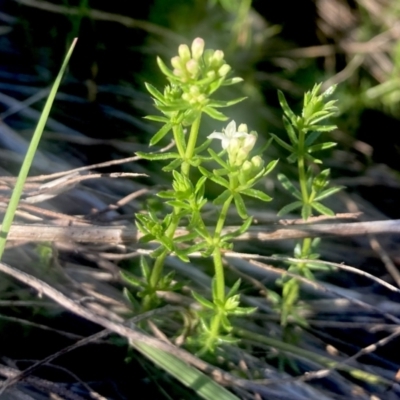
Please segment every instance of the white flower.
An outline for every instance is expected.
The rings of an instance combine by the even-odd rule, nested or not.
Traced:
[[[222,130],[224,132],[214,132],[208,136],[208,139],[220,139],[223,150],[227,149],[232,139],[245,138],[249,135],[247,132],[243,131],[236,131],[236,125],[235,121],[232,120],[227,126],[226,128]],[[238,127],[241,128],[242,126]]]

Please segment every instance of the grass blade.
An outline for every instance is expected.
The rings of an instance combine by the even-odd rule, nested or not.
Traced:
[[[2,223],[0,235],[0,260],[1,260],[5,247],[9,230],[12,224],[24,186],[27,177],[35,154],[43,131],[46,123],[63,75],[65,71],[77,41],[76,37],[71,45],[65,58],[51,90],[38,123],[35,130],[26,155],[23,162],[9,203]]]
[[[192,389],[201,397],[208,400],[239,400],[236,396],[220,385],[203,373],[195,368],[190,366],[176,357],[159,349],[154,348],[144,343],[131,342],[131,345],[141,352],[144,355],[158,366],[162,368],[186,386]]]

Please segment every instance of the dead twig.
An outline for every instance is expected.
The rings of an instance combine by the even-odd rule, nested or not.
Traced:
[[[7,237],[9,241],[58,242],[98,243],[111,244],[136,244],[143,235],[134,228],[129,228],[125,226],[56,226],[37,224],[13,224]],[[248,232],[235,238],[237,240],[248,240],[273,241],[314,237],[336,236],[340,237],[361,236],[369,234],[400,234],[400,220],[381,221],[307,225],[309,224],[284,226],[276,224],[269,226],[259,226],[251,227]],[[234,232],[239,227],[227,227],[223,230],[223,234]],[[179,236],[189,233],[184,229],[178,229],[175,236]]]

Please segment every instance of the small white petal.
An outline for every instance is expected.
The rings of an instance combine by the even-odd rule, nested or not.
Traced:
[[[216,139],[223,140],[225,137],[226,136],[222,133],[220,132],[214,132],[206,137],[209,139]]]

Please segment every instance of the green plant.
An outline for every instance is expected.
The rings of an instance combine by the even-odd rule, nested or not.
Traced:
[[[172,188],[156,194],[173,210],[163,217],[151,210],[136,215],[136,225],[143,235],[142,242],[156,241],[159,245],[151,254],[151,265],[145,257],[141,258],[142,278],[124,274],[124,278],[138,288],[138,296],[142,298],[142,307],[146,310],[159,305],[158,291],[177,291],[183,286],[173,280],[173,272],[163,275],[164,263],[168,255],[174,255],[187,263],[191,254],[199,252],[205,257],[212,257],[214,268],[210,300],[195,292],[192,296],[202,307],[196,316],[198,320],[196,334],[189,338],[188,343],[196,346],[200,353],[211,351],[220,343],[234,343],[238,340],[232,334],[232,317],[245,315],[255,312],[254,308],[240,307],[240,279],[227,292],[225,288],[225,279],[222,258],[223,252],[232,248],[232,240],[247,231],[252,222],[252,217],[248,215],[244,198],[251,197],[266,202],[270,201],[272,197],[253,187],[264,177],[272,171],[277,163],[277,159],[265,166],[261,154],[269,144],[255,154],[251,154],[257,139],[257,132],[249,132],[246,124],[237,126],[233,120],[220,132],[212,132],[202,144],[198,144],[202,115],[206,114],[216,120],[223,121],[228,118],[217,109],[230,106],[244,100],[218,101],[210,97],[223,86],[239,83],[240,78],[229,78],[230,67],[224,60],[222,51],[204,50],[204,41],[198,38],[193,41],[191,51],[187,45],[179,46],[179,55],[171,59],[172,70],[167,67],[160,58],[156,61],[169,82],[162,93],[150,84],[145,84],[154,99],[155,106],[164,116],[152,115],[148,119],[164,124],[149,142],[154,146],[171,131],[177,151],[165,153],[138,153],[142,158],[154,161],[163,160],[171,161],[162,169],[172,175]],[[295,115],[288,105],[283,93],[279,92],[279,100],[284,113],[283,122],[289,137],[290,144],[271,133],[276,142],[291,153],[288,158],[289,163],[298,163],[299,189],[283,174],[277,175],[283,186],[297,199],[281,209],[280,215],[299,209],[305,221],[315,212],[331,216],[334,212],[320,202],[338,191],[342,187],[329,187],[329,169],[318,171],[313,167],[323,163],[312,154],[335,146],[333,142],[315,143],[321,134],[333,130],[336,126],[319,124],[336,112],[335,101],[325,101],[334,92],[334,87],[319,95],[320,85],[315,85],[311,92],[305,93],[302,115]],[[306,322],[296,314],[299,296],[299,283],[295,277],[282,277],[282,296],[276,295],[276,305],[281,316],[281,324],[285,328],[290,316],[302,324]],[[319,256],[314,250],[319,241],[306,238],[296,246],[294,254],[298,262],[290,264],[288,271],[313,280],[312,270],[322,266],[317,262]],[[219,208],[218,217],[214,227],[207,226],[201,209],[209,202],[205,196],[205,184],[211,181],[222,189],[212,204]],[[243,222],[240,228],[226,235],[223,230],[231,204],[235,206],[237,214]],[[212,139],[221,140],[222,151],[217,153],[210,146]],[[212,162],[219,167],[212,170],[205,166]],[[179,236],[175,234],[178,228],[185,230],[185,234]],[[201,178],[195,179],[197,169]],[[304,259],[316,261],[312,263]]]
[[[171,131],[176,145],[176,151],[162,154],[137,154],[148,160],[172,160],[163,170],[172,174],[172,190],[158,192],[158,196],[173,210],[162,218],[152,211],[136,215],[136,225],[143,235],[143,242],[156,241],[160,245],[151,253],[152,265],[143,257],[141,261],[142,279],[124,276],[134,285],[140,288],[139,296],[143,299],[143,308],[148,309],[157,305],[159,301],[156,292],[160,290],[177,290],[180,286],[173,283],[173,274],[162,275],[165,258],[172,253],[187,263],[192,252],[200,252],[205,257],[212,257],[215,272],[212,284],[212,297],[211,301],[194,291],[193,296],[203,306],[203,311],[198,315],[199,319],[197,335],[190,340],[202,352],[213,350],[218,343],[236,341],[231,335],[231,317],[251,313],[255,309],[240,307],[239,279],[226,294],[222,252],[232,248],[232,240],[249,228],[253,218],[248,216],[243,196],[253,197],[265,201],[271,201],[270,197],[254,187],[257,182],[273,170],[278,161],[273,161],[265,166],[260,154],[250,155],[257,138],[256,132],[248,132],[247,126],[243,124],[238,127],[233,120],[222,131],[211,133],[205,143],[197,144],[203,113],[218,121],[224,121],[228,118],[217,109],[239,103],[243,98],[226,101],[215,100],[211,96],[222,87],[240,82],[241,78],[229,78],[231,67],[225,62],[223,51],[204,50],[204,41],[198,38],[193,41],[191,51],[187,45],[181,45],[177,56],[171,59],[172,70],[167,67],[161,59],[157,60],[160,69],[170,82],[162,93],[150,84],[145,84],[154,99],[155,106],[164,116],[148,115],[148,119],[163,123],[162,128],[152,137],[150,144],[155,145]],[[211,181],[221,187],[221,193],[212,203],[221,209],[214,228],[207,227],[201,210],[208,201],[204,196],[206,181]],[[238,214],[243,221],[242,226],[234,232],[224,235],[223,230],[231,204],[235,205]],[[221,140],[222,151],[217,153],[209,147],[213,138]],[[183,226],[187,234],[175,237],[176,229]],[[219,168],[210,171],[203,164],[216,163]],[[201,177],[193,183],[193,170],[199,170]],[[190,130],[186,136],[185,129]]]
[[[334,91],[336,87],[332,87],[323,93],[319,94],[321,85],[319,84],[304,95],[303,108],[300,115],[296,115],[289,106],[283,93],[279,92],[279,101],[283,111],[283,123],[289,138],[289,143],[281,139],[276,134],[271,134],[277,143],[290,153],[287,159],[289,163],[297,163],[299,185],[296,187],[285,174],[279,174],[278,178],[282,185],[296,200],[285,206],[279,211],[278,215],[283,215],[301,208],[302,220],[307,221],[313,212],[324,215],[333,216],[334,212],[320,202],[340,191],[343,187],[329,187],[330,169],[317,170],[316,165],[322,166],[322,160],[315,158],[313,153],[331,148],[337,144],[332,142],[315,143],[321,134],[335,129],[336,125],[320,125],[322,121],[332,117],[336,112],[335,100],[325,101]],[[315,250],[319,242],[319,238],[313,239],[307,238],[297,244],[294,250],[294,258],[298,259],[298,262],[290,264],[288,271],[310,279],[314,280],[312,270],[325,268],[318,262],[319,254]],[[278,303],[281,316],[281,324],[286,327],[289,315],[302,324],[307,323],[304,319],[299,317],[295,310],[298,303],[300,285],[297,279],[293,277],[285,277],[281,280],[282,286],[282,295]],[[315,262],[303,262],[302,259],[315,260]]]

